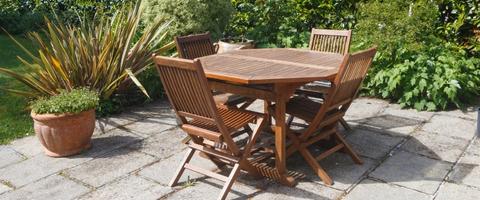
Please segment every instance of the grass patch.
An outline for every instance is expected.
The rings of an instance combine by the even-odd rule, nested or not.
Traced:
[[[11,94],[4,91],[0,90],[0,144],[4,144],[10,142],[11,140],[33,134],[33,130],[32,121],[29,115],[29,110],[27,110],[28,101],[23,97]],[[0,34],[0,67],[7,68],[19,72],[25,72],[25,68],[17,58],[18,55],[25,59],[29,58],[8,36]],[[14,79],[0,74],[0,87],[19,89],[25,89],[25,86]],[[14,37],[28,48],[34,48],[27,38],[20,36],[16,36]]]

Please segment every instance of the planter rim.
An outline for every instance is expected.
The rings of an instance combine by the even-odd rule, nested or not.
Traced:
[[[96,112],[94,108],[78,113],[65,113],[53,114],[49,113],[45,114],[39,114],[35,113],[32,109],[31,113],[31,117],[36,120],[39,121],[57,119],[67,117],[82,115],[87,114],[92,112]]]
[[[238,44],[253,43],[254,41],[255,40],[245,39],[240,42],[233,42],[233,44]],[[223,38],[219,39],[219,42],[228,43],[232,43],[225,40],[227,40],[238,39],[236,38]]]

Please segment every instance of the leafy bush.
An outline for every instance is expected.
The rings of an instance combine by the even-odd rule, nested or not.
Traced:
[[[441,24],[438,29],[440,34],[447,40],[451,42],[455,42],[460,44],[467,48],[473,55],[480,56],[480,5],[478,0],[439,0],[439,7],[441,15],[440,20]]]
[[[29,74],[22,74],[0,67],[0,72],[10,76],[30,87],[33,91],[22,91],[7,89],[8,91],[24,95],[36,97],[41,96],[52,96],[57,94],[63,89],[68,91],[78,87],[86,87],[92,90],[98,91],[102,100],[109,99],[111,95],[119,89],[124,88],[133,81],[145,94],[146,92],[135,76],[151,64],[151,57],[153,53],[161,54],[174,47],[174,43],[166,40],[166,34],[168,23],[157,22],[143,32],[134,43],[133,39],[138,30],[141,12],[139,2],[134,7],[126,6],[118,10],[112,18],[101,15],[96,21],[82,21],[79,27],[75,26],[65,25],[60,19],[56,18],[56,25],[47,19],[46,23],[48,28],[44,32],[44,38],[35,32],[30,34],[32,41],[40,47],[38,56],[34,52],[27,49],[17,42],[32,58],[32,64],[21,59],[26,66],[33,72]]]
[[[265,0],[261,1],[255,0],[232,0],[232,3],[236,10],[226,31],[226,35],[230,37],[239,36],[243,36],[254,40],[262,46],[273,47],[271,46],[288,47],[307,47],[310,33],[312,28],[349,28],[353,27],[355,23],[356,1],[352,0],[339,0],[329,1],[307,0]]]
[[[41,16],[38,12],[34,12],[35,5],[33,1],[6,0],[0,0],[0,27],[6,30],[11,33],[19,33],[29,29],[33,29],[37,27],[41,24]]]
[[[79,24],[79,16],[91,18],[97,13],[101,12],[106,15],[110,15],[123,4],[132,2],[134,0],[0,0],[0,27],[2,27],[10,33],[21,33],[37,29],[44,25],[43,16],[52,17],[54,12],[55,14],[60,16],[65,23],[72,24]]]
[[[144,18],[143,20],[146,27],[150,26],[155,22],[159,20],[162,21],[166,21],[173,20],[170,28],[169,35],[171,37],[179,35],[184,35],[209,31],[211,32],[214,39],[219,39],[222,35],[224,29],[227,24],[232,11],[232,7],[229,0],[184,0],[180,1],[176,0],[145,0],[143,6],[145,7]]]
[[[395,0],[386,2],[374,1],[359,5],[358,23],[355,27],[353,38],[354,42],[357,43],[357,49],[362,49],[367,48],[373,45],[377,45],[382,53],[387,57],[391,57],[391,61],[396,62],[398,55],[398,51],[417,51],[423,48],[430,40],[434,39],[435,30],[438,17],[438,11],[435,5],[426,0],[415,3],[409,3],[408,1]]]
[[[96,92],[83,88],[81,89],[74,89],[69,92],[65,90],[61,90],[59,94],[48,98],[41,98],[35,101],[32,105],[32,111],[38,114],[51,114],[74,113],[78,113],[92,109],[96,108],[98,106],[99,102],[98,94]]]
[[[473,97],[480,95],[480,59],[476,58],[468,58],[466,51],[447,43],[445,47],[440,44],[437,46],[432,45],[423,52],[410,52],[405,49],[400,49],[397,56],[398,60],[394,62],[389,58],[383,57],[387,54],[380,54],[376,60],[364,87],[368,95],[380,96],[398,101],[404,107],[413,107],[419,110],[427,110],[431,111],[441,109],[445,109],[451,106],[461,107],[466,103],[471,103]]]
[[[366,80],[364,90],[365,94],[383,97],[399,102],[402,106],[413,107],[419,110],[430,110],[445,109],[452,106],[461,107],[475,96],[480,95],[480,59],[473,57],[469,57],[467,51],[455,44],[446,42],[440,38],[437,32],[439,11],[435,9],[435,4],[429,0],[412,2],[398,0],[386,2],[373,1],[360,6],[358,23],[354,32],[355,49],[363,49],[375,44],[379,46],[377,56]]]

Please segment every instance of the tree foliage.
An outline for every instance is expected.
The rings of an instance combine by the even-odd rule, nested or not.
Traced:
[[[144,0],[144,5],[145,11],[143,17],[144,24],[148,27],[149,26],[156,21],[172,21],[169,32],[169,36],[171,37],[179,35],[187,35],[189,34],[210,31],[215,39],[221,38],[224,30],[228,22],[231,13],[233,9],[229,0],[181,0],[183,1],[175,0]]]

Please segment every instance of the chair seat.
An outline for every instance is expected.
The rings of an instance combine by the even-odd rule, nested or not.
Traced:
[[[287,104],[286,107],[286,111],[287,113],[303,120],[307,122],[311,122],[319,111],[322,104],[320,102],[316,102],[308,98],[299,96],[294,96],[296,97],[291,98]]]
[[[316,81],[304,85],[298,89],[296,90],[296,94],[300,94],[305,95],[310,97],[319,98],[324,98],[324,94],[327,94],[329,89],[331,88],[331,82],[327,81]]]
[[[248,100],[249,99],[245,97],[240,95],[228,93],[216,92],[217,93],[213,96],[216,104],[221,105],[234,106],[244,102]]]
[[[236,109],[217,107],[220,115],[224,121],[225,125],[227,129],[230,133],[233,133],[250,123],[254,123],[257,117],[258,117],[255,113],[247,111],[244,111]],[[220,135],[218,128],[215,124],[197,120],[194,120],[189,123],[194,126],[195,126],[211,131],[216,132]]]

